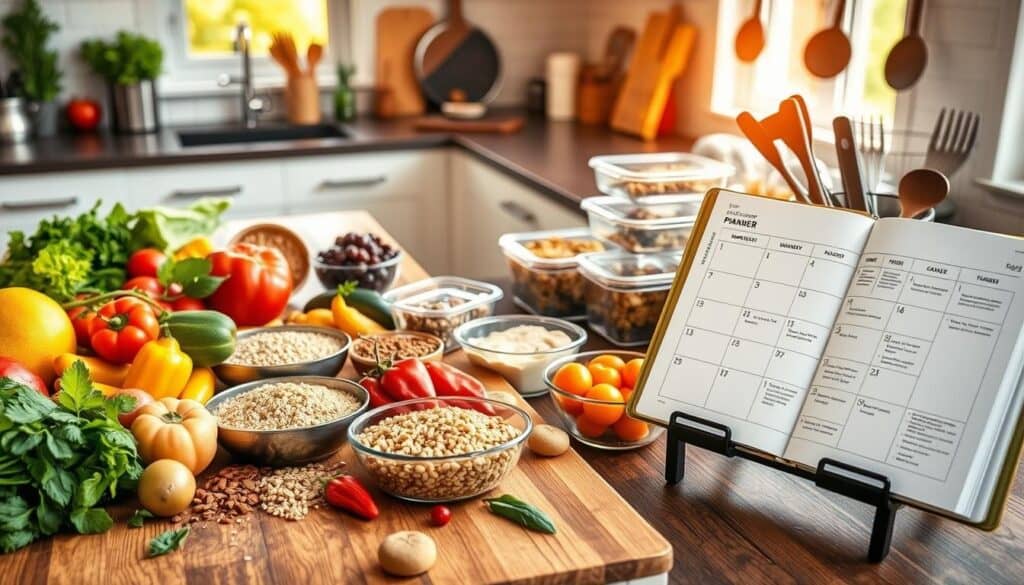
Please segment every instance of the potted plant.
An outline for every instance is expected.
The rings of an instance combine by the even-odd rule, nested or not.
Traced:
[[[31,117],[34,131],[37,136],[51,136],[57,133],[58,108],[55,100],[61,89],[61,72],[57,66],[57,52],[46,47],[51,38],[59,29],[57,23],[48,19],[36,0],[25,0],[20,9],[14,9],[3,18],[3,34],[1,42],[14,66],[20,73],[20,97],[26,100]]]
[[[157,41],[126,31],[119,31],[113,41],[94,39],[84,41],[81,46],[81,56],[90,67],[107,81],[110,91],[115,132],[136,133],[155,132],[159,127],[156,87],[155,82],[161,71],[164,51]]]

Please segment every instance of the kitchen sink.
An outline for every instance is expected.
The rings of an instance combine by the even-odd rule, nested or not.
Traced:
[[[240,127],[182,131],[178,132],[179,141],[183,147],[189,147],[244,143],[286,141],[331,138],[349,138],[350,134],[341,126],[326,124],[299,126],[277,125],[259,126],[255,128],[244,128]]]

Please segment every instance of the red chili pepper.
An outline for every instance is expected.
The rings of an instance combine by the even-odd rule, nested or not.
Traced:
[[[457,397],[484,398],[486,394],[484,385],[476,378],[454,367],[444,363],[435,361],[427,363],[425,367],[433,384],[438,396],[447,397],[452,396]],[[453,400],[452,405],[468,407],[489,415],[495,415],[495,410],[491,405],[484,402],[468,401],[463,405],[456,404]]]
[[[436,396],[434,387],[429,373],[420,360],[413,358],[398,361],[386,368],[380,376],[380,389],[391,401],[403,401],[417,398],[432,397]]]
[[[359,384],[367,391],[370,401],[370,408],[376,408],[390,403],[392,401],[388,397],[383,394],[380,388],[379,381],[377,378],[369,377],[364,377],[359,380]]]
[[[379,509],[369,493],[355,477],[343,474],[333,478],[325,484],[325,500],[332,506],[348,511],[361,518],[371,520],[379,516]]]

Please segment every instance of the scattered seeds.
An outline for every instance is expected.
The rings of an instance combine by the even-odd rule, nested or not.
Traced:
[[[323,485],[324,481],[337,475],[344,465],[342,462],[328,467],[322,463],[315,463],[304,466],[279,468],[267,471],[259,481],[260,509],[274,516],[294,520],[302,519],[312,510],[325,504],[323,497]]]

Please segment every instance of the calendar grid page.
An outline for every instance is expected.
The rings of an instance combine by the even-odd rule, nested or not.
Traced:
[[[663,423],[677,410],[731,425],[734,441],[777,455],[784,451],[855,270],[874,220],[857,214],[719,191],[696,252],[636,405],[636,412]]]

